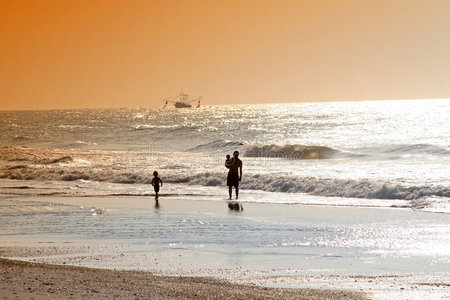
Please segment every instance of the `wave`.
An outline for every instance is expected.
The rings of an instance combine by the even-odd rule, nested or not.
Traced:
[[[352,149],[336,149],[328,146],[314,145],[289,144],[283,145],[270,144],[266,145],[258,144],[250,144],[245,146],[244,156],[249,157],[261,157],[276,158],[293,159],[297,160],[302,159],[319,159],[340,158],[363,159],[379,159],[388,160],[404,158],[415,156],[441,156],[450,157],[450,148],[427,144],[404,144],[380,146],[356,148]]]
[[[33,187],[27,186],[7,186],[5,187],[0,187],[0,189],[17,189],[21,190],[26,189],[33,189]]]
[[[174,129],[182,127],[179,125],[162,125],[144,124],[137,124],[139,125],[135,125],[131,126],[132,129],[136,130],[140,130],[157,129]]]
[[[275,176],[257,175],[247,175],[240,186],[245,189],[260,190],[270,192],[295,193],[302,193],[320,196],[331,197],[359,198],[372,199],[390,199],[411,200],[420,199],[426,197],[450,197],[450,188],[442,186],[406,186],[390,184],[386,181],[339,179],[325,179],[313,177],[279,176]],[[168,180],[168,182],[179,183],[184,183],[208,186],[220,186],[225,185],[225,179],[222,173],[219,175],[207,172],[190,176],[180,176]]]
[[[450,188],[442,186],[407,186],[391,184],[387,181],[377,180],[328,179],[324,178],[291,176],[273,176],[253,174],[244,177],[241,187],[245,189],[260,190],[269,192],[292,193],[303,193],[317,196],[374,199],[390,199],[413,200],[429,197],[450,197]],[[0,173],[0,178],[28,180],[57,180],[68,181],[85,180],[127,184],[151,184],[151,171],[145,172],[129,172],[121,170],[87,169],[79,170],[75,168],[1,168]],[[168,174],[164,181],[170,183],[207,186],[225,186],[226,180],[224,173],[204,172],[190,175],[176,174]]]
[[[332,148],[324,146],[310,146],[294,144],[288,144],[280,146],[273,144],[268,145],[254,144],[245,144],[241,142],[221,140],[217,140],[196,146],[187,150],[189,152],[221,152],[238,150],[243,151],[243,155],[247,157],[265,157],[274,158],[297,159],[322,159],[331,157],[331,156],[340,152]]]
[[[26,168],[29,166],[25,165],[15,165],[11,166],[6,166],[3,168],[9,170],[18,169]]]
[[[435,145],[425,144],[399,144],[397,145],[390,145],[370,147],[356,148],[353,152],[365,155],[381,156],[386,155],[390,155],[400,157],[408,155],[420,155],[443,156],[450,156],[450,148]]]
[[[63,169],[59,168],[54,169],[46,168],[44,169],[31,167],[21,168],[4,168],[6,167],[0,169],[0,178],[5,179],[30,180],[44,180],[67,181],[85,180],[116,183],[122,183],[129,184],[138,183],[151,184],[152,174],[133,173],[120,171],[107,171],[99,169],[89,169],[77,170],[74,168]]]
[[[398,159],[413,156],[450,156],[450,148],[427,144],[404,144],[380,146],[356,148],[352,149],[336,149],[331,147],[318,145],[309,145],[293,144],[279,145],[271,144],[267,145],[255,144],[250,144],[245,146],[244,156],[251,157],[261,157],[293,159],[325,159],[332,158],[375,159]]]
[[[72,150],[31,148],[23,147],[1,147],[0,152],[0,178],[9,179],[66,181],[86,180],[104,182],[134,184],[151,184],[153,168],[149,168],[146,157],[142,157],[141,153],[117,152],[83,152]],[[401,184],[394,184],[382,179],[344,179],[272,174],[270,169],[264,174],[244,174],[243,188],[248,189],[284,193],[303,193],[320,196],[329,197],[361,198],[372,199],[395,199],[410,200],[423,199],[429,197],[445,197],[450,198],[450,187],[444,184],[436,185]],[[251,147],[259,151],[259,155],[270,155],[269,151],[284,151],[291,155],[299,148],[307,158],[332,157],[345,154],[345,152],[322,146],[287,145],[283,146],[267,145],[245,145],[239,142],[217,140],[189,149],[193,151],[204,151],[245,148],[244,155],[249,155]],[[214,167],[210,169],[196,168],[190,165],[192,160],[187,159],[185,164],[162,159],[162,161],[153,160],[162,166],[169,161],[168,167],[164,170],[166,182],[206,186],[225,186],[225,174]],[[425,146],[400,148],[402,147],[384,147],[386,153],[401,152],[422,151]],[[139,166],[130,164],[136,160],[140,160],[146,163]],[[441,151],[434,146],[430,146],[427,150]],[[304,157],[294,157],[294,159],[304,159]]]
[[[292,193],[303,193],[317,196],[374,199],[386,199],[415,200],[427,197],[450,197],[450,188],[442,186],[407,186],[391,184],[387,181],[377,180],[328,179],[324,178],[291,176],[274,176],[254,174],[245,176],[240,186],[245,189],[260,190],[269,192]],[[0,173],[0,178],[28,180],[59,180],[66,181],[85,180],[127,184],[150,184],[152,178],[151,171],[145,172],[129,172],[121,170],[88,169],[80,170],[73,168],[41,169],[37,168],[1,168]],[[208,186],[225,186],[226,180],[224,173],[204,172],[190,175],[176,174],[168,174],[164,182],[181,184]]]
[[[21,141],[26,141],[31,140],[31,137],[27,136],[25,136],[15,135],[12,139],[12,141],[16,142]]]
[[[5,161],[11,163],[22,163],[18,165],[11,165],[6,166],[3,168],[10,169],[17,169],[24,168],[28,167],[28,164],[40,165],[47,165],[61,163],[69,163],[73,162],[73,158],[69,155],[65,155],[62,153],[57,153],[53,150],[47,149],[40,149],[24,147],[0,147],[0,160]]]
[[[325,146],[311,146],[295,144],[277,145],[273,144],[267,145],[254,144],[250,144],[245,147],[244,156],[249,157],[270,157],[274,158],[297,159],[322,159],[329,158],[341,151]]]
[[[201,152],[220,151],[229,151],[240,150],[244,147],[244,143],[240,142],[232,141],[220,140],[217,140],[210,142],[193,147],[187,150],[189,152]]]
[[[60,163],[64,163],[73,162],[73,158],[70,156],[64,156],[53,159],[46,159],[39,161],[42,164],[49,164]]]

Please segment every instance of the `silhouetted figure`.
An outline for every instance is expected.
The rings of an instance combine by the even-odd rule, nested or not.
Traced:
[[[229,157],[231,156],[227,154],[226,157],[225,163],[225,167],[230,168],[234,163],[234,156],[233,158]]]
[[[238,199],[239,193],[239,183],[242,179],[242,161],[238,158],[239,154],[239,152],[238,151],[234,151],[233,155],[233,159],[230,159],[230,164],[228,167],[227,162],[225,165],[229,170],[227,178],[227,184],[229,188],[229,198],[231,201],[232,195],[232,189],[233,185],[235,187],[236,199]],[[233,161],[231,164],[231,160]]]
[[[151,183],[154,188],[155,194],[155,198],[156,202],[158,202],[160,186],[164,185],[163,184],[162,180],[158,177],[158,172],[156,171],[153,172],[154,177],[151,182]]]

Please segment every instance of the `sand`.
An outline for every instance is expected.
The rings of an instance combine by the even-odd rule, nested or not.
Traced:
[[[221,299],[367,299],[364,294],[355,292],[336,290],[302,289],[291,289],[271,288],[247,285],[233,284],[223,281],[214,279],[197,277],[181,277],[155,276],[150,273],[141,271],[108,270],[71,266],[65,266],[35,263],[4,259],[0,259],[0,299],[78,299],[82,298],[99,299]]]
[[[154,207],[154,200],[147,197],[101,197],[4,197],[0,197],[2,226],[0,230],[0,256],[11,260],[0,260],[0,299],[37,299],[50,296],[57,299],[108,298],[133,299],[137,298],[168,299],[186,298],[227,299],[341,299],[345,296],[360,299],[365,297],[364,292],[373,299],[437,299],[450,297],[448,247],[449,215],[418,212],[406,209],[262,204],[242,201],[245,210],[237,212],[229,209],[226,201],[195,200],[196,196],[189,198],[163,197],[158,208]],[[279,242],[288,241],[292,237],[293,242],[316,242],[282,246]],[[322,240],[330,242],[331,246],[321,245]]]

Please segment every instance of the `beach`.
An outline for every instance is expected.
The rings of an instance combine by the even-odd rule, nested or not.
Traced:
[[[0,257],[30,263],[41,263],[35,274],[46,273],[45,266],[62,272],[59,266],[73,266],[101,270],[139,272],[164,280],[174,277],[189,281],[206,278],[208,282],[227,282],[226,286],[249,285],[253,288],[287,288],[303,294],[304,289],[361,292],[373,299],[439,299],[449,297],[450,267],[450,183],[448,173],[450,163],[449,128],[450,103],[446,100],[420,100],[414,101],[390,101],[202,106],[197,109],[161,109],[155,108],[28,111],[1,111],[0,123]],[[242,210],[236,211],[228,209],[227,170],[224,165],[226,155],[238,150],[244,167],[239,196]],[[161,187],[159,205],[155,203],[151,181],[155,170],[165,184]],[[85,291],[67,285],[76,295]],[[11,279],[18,279],[14,268]],[[168,294],[154,294],[163,297],[173,297]]]
[[[116,273],[107,271],[122,270],[132,278],[139,277],[136,291],[129,289],[119,292],[120,297],[133,298],[135,292],[142,296],[149,291],[146,281],[154,281],[152,276],[157,276],[162,285],[175,285],[173,292],[155,291],[155,297],[170,298],[186,294],[196,298],[221,298],[220,294],[209,294],[207,289],[215,289],[218,281],[225,287],[226,298],[239,299],[245,294],[245,298],[276,299],[282,292],[285,299],[302,299],[305,293],[312,293],[320,299],[338,299],[346,295],[352,299],[367,296],[374,299],[439,299],[450,295],[448,268],[448,247],[445,239],[449,229],[449,215],[412,211],[408,209],[340,207],[250,203],[241,200],[243,211],[233,211],[227,208],[227,201],[206,201],[167,196],[161,198],[159,208],[151,197],[29,197],[2,197],[2,206],[7,209],[8,205],[27,217],[19,221],[16,214],[15,223],[4,213],[2,218],[7,224],[1,231],[0,256],[16,260],[45,264],[22,265],[35,271],[25,273],[38,275],[25,280],[36,293],[46,294],[49,288],[56,293],[52,285],[41,283],[40,274],[47,274],[47,269],[56,272],[52,282],[61,289],[62,297],[85,294],[94,297],[112,296],[118,290],[109,291],[107,286],[116,286],[115,280],[103,282],[103,278],[114,278]],[[10,289],[11,293],[29,292],[19,284],[23,281],[15,270],[22,268],[18,262],[1,261],[4,265],[12,264],[10,281],[18,282]],[[202,287],[206,294],[192,294],[184,285],[199,284],[198,280],[207,282]],[[82,285],[65,284],[65,277],[79,276]],[[424,243],[421,250],[414,239],[419,239]],[[378,240],[364,246],[375,235]],[[286,290],[265,290],[269,288],[290,288]],[[90,268],[71,269],[68,265]],[[102,280],[90,282],[95,275]],[[8,280],[1,289],[8,290]],[[423,231],[425,227],[429,228],[428,237]],[[63,272],[76,272],[75,276]],[[309,295],[304,299],[316,299]],[[241,283],[251,287],[240,287]],[[93,289],[101,293],[88,292]]]
[[[33,263],[0,259],[1,278],[0,283],[0,299],[78,299],[82,298],[99,299],[241,299],[366,299],[364,295],[359,293],[344,291],[301,289],[280,289],[234,284],[209,278],[193,277],[179,277],[155,276],[149,273],[136,271],[118,271]]]

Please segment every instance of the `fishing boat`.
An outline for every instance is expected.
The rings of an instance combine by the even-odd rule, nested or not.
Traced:
[[[192,108],[192,104],[190,104],[198,100],[196,108],[197,107],[198,109],[200,106],[200,101],[202,98],[203,97],[199,97],[195,99],[189,100],[189,95],[185,93],[180,93],[179,95],[179,99],[175,101],[173,101],[165,99],[165,104],[163,108],[166,108],[169,103],[174,103],[174,107],[177,108]]]

